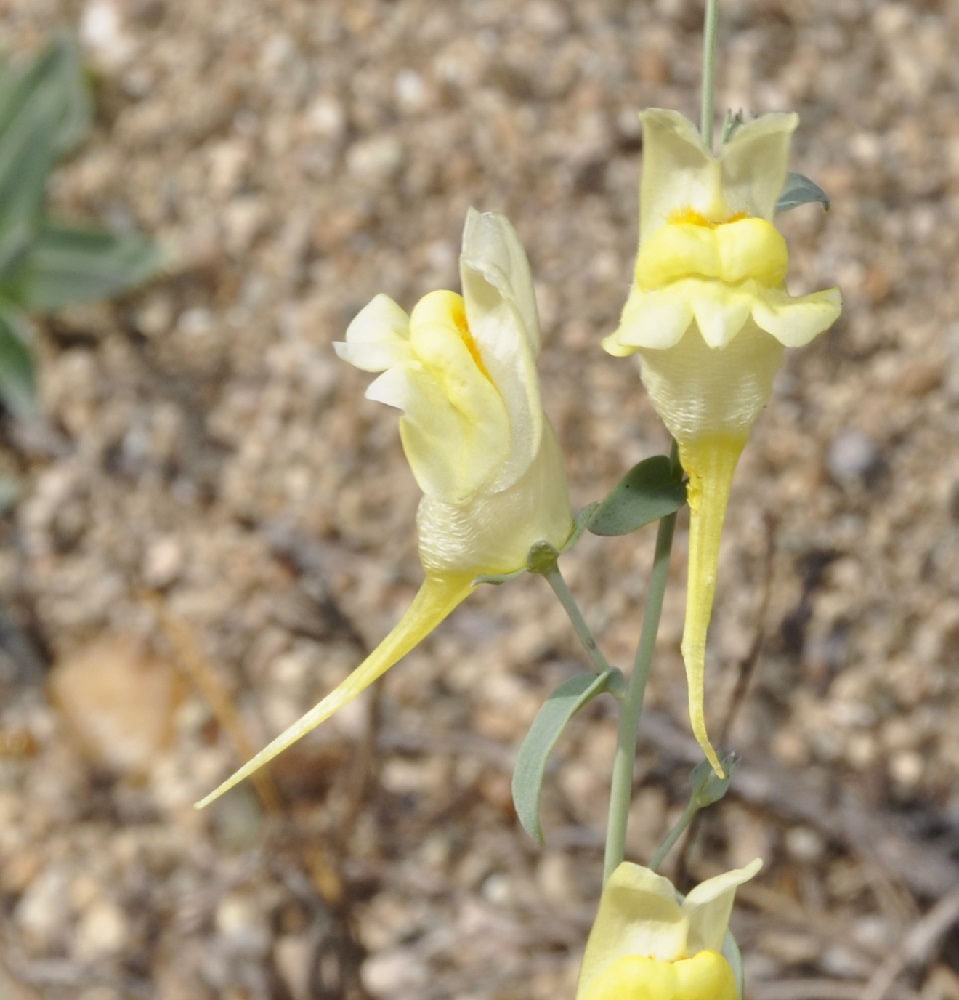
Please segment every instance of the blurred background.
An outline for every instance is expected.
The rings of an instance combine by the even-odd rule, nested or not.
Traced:
[[[557,748],[544,792],[544,850],[518,829],[509,795],[513,754],[544,696],[583,665],[568,624],[541,580],[478,593],[369,695],[291,749],[256,786],[248,782],[200,815],[190,804],[331,688],[393,625],[420,582],[413,525],[418,493],[400,450],[394,413],[362,399],[368,377],[337,361],[330,345],[377,291],[408,307],[434,287],[458,287],[457,250],[467,206],[508,213],[531,255],[544,328],[543,399],[564,446],[576,506],[600,497],[631,464],[668,446],[633,366],[601,352],[627,295],[636,243],[641,108],[664,105],[697,118],[702,8],[686,0],[228,0],[0,0],[0,45],[14,66],[40,52],[63,26],[75,33],[94,104],[90,131],[49,176],[50,214],[156,240],[167,256],[155,278],[114,298],[31,314],[39,417],[9,405],[0,425],[0,996],[5,1000],[544,1000],[573,995],[581,950],[596,907],[615,719],[602,700],[576,719]],[[716,107],[800,112],[792,164],[831,193],[831,212],[810,205],[784,216],[795,293],[840,284],[846,307],[838,327],[789,359],[741,464],[728,520],[711,642],[707,708],[711,729],[744,758],[730,795],[707,815],[667,871],[683,887],[761,854],[765,872],[740,892],[735,923],[754,1000],[957,1000],[959,991],[959,251],[959,5],[948,0],[724,0]],[[689,735],[680,658],[686,529],[683,515],[640,746],[629,855],[647,860],[683,806],[696,748]],[[620,540],[585,539],[563,568],[611,662],[628,666],[638,634],[654,529]]]

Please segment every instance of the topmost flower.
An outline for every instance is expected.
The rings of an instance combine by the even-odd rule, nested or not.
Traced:
[[[602,342],[607,352],[617,356],[641,354],[643,380],[655,407],[678,444],[681,463],[689,478],[690,560],[686,619],[682,647],[689,685],[690,714],[694,732],[717,773],[723,773],[706,733],[703,705],[705,642],[714,597],[720,538],[733,472],[752,426],[770,396],[785,347],[803,346],[830,326],[841,312],[841,296],[836,288],[793,298],[785,288],[789,249],[771,221],[786,180],[790,140],[799,120],[795,114],[769,114],[738,127],[718,157],[707,149],[694,125],[675,111],[652,109],[643,113],[644,141],[639,250],[635,267],[635,280],[617,331]]]

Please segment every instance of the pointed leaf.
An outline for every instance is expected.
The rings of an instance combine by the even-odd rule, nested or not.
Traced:
[[[33,360],[28,348],[29,328],[25,319],[18,311],[5,304],[0,304],[0,401],[17,417],[23,419],[36,415],[37,405]]]
[[[4,284],[8,295],[26,310],[51,311],[72,303],[115,295],[141,283],[157,271],[163,260],[162,250],[147,238],[135,234],[115,235],[103,230],[46,220],[26,255]]]
[[[92,100],[81,62],[78,46],[70,33],[63,31],[57,34],[46,48],[30,63],[12,68],[7,65],[0,66],[0,136],[4,133],[19,116],[32,116],[34,104],[50,101],[54,110],[50,140],[55,156],[60,157],[76,146],[89,131],[92,121]]]
[[[799,173],[789,171],[784,189],[780,195],[775,208],[776,214],[784,212],[808,203],[817,202],[823,205],[824,209],[828,211],[830,207],[830,199],[824,190],[807,177]]]
[[[621,675],[614,670],[599,674],[582,674],[569,679],[559,686],[548,698],[537,714],[530,729],[519,750],[512,780],[512,795],[518,817],[525,831],[541,845],[544,841],[539,814],[542,784],[548,757],[566,725],[577,712],[616,682]]]
[[[619,481],[607,497],[599,502],[590,520],[589,530],[596,535],[611,536],[624,535],[679,510],[686,503],[686,488],[667,456],[653,456],[637,464]]]

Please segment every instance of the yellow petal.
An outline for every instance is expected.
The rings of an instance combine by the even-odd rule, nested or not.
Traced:
[[[511,485],[525,472],[539,449],[543,423],[543,412],[535,363],[540,347],[540,330],[530,270],[526,255],[512,226],[503,215],[482,214],[470,210],[464,230],[460,269],[467,320],[479,353],[506,409],[511,434],[507,456],[491,486],[496,491]]]
[[[680,1000],[679,987],[676,966],[672,963],[637,955],[622,956],[601,972],[584,992],[578,992],[576,1000]],[[725,997],[715,997],[716,1000],[725,1000]],[[715,1000],[711,996],[704,1000]],[[692,978],[686,974],[687,981]]]
[[[525,567],[528,551],[534,542],[544,540],[561,549],[569,537],[573,524],[562,453],[551,426],[545,421],[538,454],[522,477],[506,489],[498,492],[483,490],[460,504],[451,504],[435,497],[423,496],[417,514],[420,559],[428,574],[494,574],[511,572]]]
[[[367,372],[380,372],[408,360],[410,356],[409,342],[409,317],[406,312],[385,294],[379,294],[357,314],[347,329],[345,342],[337,342],[333,345],[338,357]]]
[[[772,221],[776,203],[784,187],[788,171],[788,160],[792,135],[798,124],[798,116],[793,113],[771,113],[748,122],[737,129],[721,153],[722,186],[728,210],[731,214],[741,213]]]
[[[453,292],[436,292],[428,294],[415,308],[410,319],[410,346],[413,362],[386,371],[368,388],[368,397],[403,409],[400,430],[405,453],[422,492],[459,503],[495,478],[510,454],[511,436],[507,412],[497,387],[490,380],[465,322],[462,299]]]
[[[705,148],[698,130],[690,121],[676,111],[662,109],[648,109],[640,115],[643,126],[643,161],[640,198],[640,244],[644,243],[650,234],[666,224],[671,214],[680,209],[690,209],[713,221],[720,221],[728,217],[722,186],[720,162]]]
[[[734,973],[727,960],[715,950],[701,951],[690,958],[676,962],[673,967],[676,985],[675,1000],[740,1000],[739,993]]]
[[[707,346],[712,349],[725,349],[747,324],[754,305],[754,298],[736,286],[727,286],[721,282],[696,282],[690,295],[697,327]],[[694,283],[690,281],[683,284],[690,287]]]
[[[784,238],[770,223],[758,218],[740,218],[715,225],[681,222],[669,222],[654,232],[641,244],[635,267],[636,282],[641,288],[652,290],[689,277],[717,280],[727,285],[735,285],[748,280],[756,281],[765,286],[778,287],[784,281],[788,266],[788,251]]]
[[[686,897],[682,904],[683,911],[688,915],[690,923],[688,949],[693,953],[703,950],[720,951],[725,938],[737,888],[754,877],[762,867],[762,860],[756,859],[745,867],[729,871],[709,879],[695,887]]]
[[[786,180],[791,136],[799,121],[795,114],[768,114],[741,126],[717,157],[707,150],[696,127],[678,112],[661,109],[649,109],[642,114],[644,148],[640,204],[640,242],[662,226],[676,210],[691,210],[714,222],[725,222],[737,213],[772,221],[776,203]]]
[[[664,350],[677,344],[687,331],[693,318],[692,300],[684,283],[679,283],[653,291],[644,291],[634,285],[628,299],[617,331],[603,340],[602,346],[611,355],[621,357],[630,355],[640,348]]]
[[[689,478],[688,501],[690,509],[689,562],[686,615],[681,649],[686,668],[690,716],[692,731],[717,775],[724,776],[718,757],[707,736],[704,711],[704,687],[706,636],[712,611],[718,568],[721,535],[732,479],[739,456],[746,441],[746,437],[708,436],[684,443],[680,441],[680,461]]]
[[[645,289],[658,289],[685,278],[691,277],[718,278],[720,266],[719,249],[715,231],[708,226],[670,223],[658,229],[641,243],[635,266],[636,284]]]
[[[341,684],[212,792],[196,804],[196,808],[204,808],[316,727],[357,696],[418,644],[444,620],[474,589],[473,576],[441,578],[428,576],[407,611],[386,638]]]
[[[772,224],[760,218],[749,217],[735,220],[719,226],[713,231],[717,242],[718,270],[716,277],[723,282],[731,285],[752,279],[765,286],[778,287],[784,282],[787,273],[789,256],[786,241]]]
[[[512,225],[505,216],[495,213],[481,213],[470,207],[467,214],[462,241],[461,264],[461,275],[465,298],[478,309],[496,307],[497,296],[516,309],[523,335],[528,341],[533,359],[539,356],[541,343],[538,313],[528,260],[524,249]],[[488,295],[491,301],[484,301]]]
[[[758,326],[788,347],[802,347],[830,327],[840,315],[842,306],[841,293],[837,287],[799,297],[792,297],[783,289],[763,289],[754,302],[752,316]]]
[[[677,900],[676,892],[670,881],[644,867],[623,861],[613,872],[603,890],[596,919],[587,942],[580,975],[577,1000],[588,995],[593,983],[614,963],[627,956],[639,955],[668,962],[685,956],[688,928],[688,922]]]

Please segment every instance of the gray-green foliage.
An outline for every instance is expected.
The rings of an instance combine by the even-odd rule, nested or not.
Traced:
[[[616,669],[604,673],[576,675],[563,683],[549,696],[539,711],[519,750],[512,781],[512,796],[519,820],[529,835],[539,843],[544,842],[540,816],[540,802],[544,777],[549,756],[567,724],[575,714],[604,692],[617,689],[622,682],[622,675]]]
[[[825,191],[809,178],[797,172],[789,172],[785,186],[776,204],[775,211],[778,214],[809,203],[820,203],[827,212],[830,207],[830,200]]]
[[[576,714],[604,692],[621,699],[624,688],[623,676],[619,670],[611,668],[600,672],[577,675],[564,682],[549,696],[537,715],[519,750],[512,780],[513,801],[522,826],[536,841],[543,842],[540,814],[541,794],[549,757],[567,725]],[[597,535],[625,535],[678,511],[686,502],[686,489],[681,470],[668,456],[653,456],[637,464],[618,482],[604,499],[585,508],[577,518],[576,527],[565,548],[569,548],[586,529]],[[542,545],[531,548],[527,566],[528,571],[544,573],[560,553],[551,546]],[[705,797],[716,794],[716,786],[700,775],[697,794]],[[505,582],[508,577],[483,577],[486,582]]]
[[[156,244],[138,234],[115,234],[97,227],[66,222],[47,216],[44,197],[48,177],[57,160],[73,151],[89,131],[92,120],[92,99],[74,40],[61,33],[33,61],[17,66],[0,57],[0,400],[12,413],[23,418],[36,410],[33,365],[28,347],[29,329],[25,313],[45,313],[75,302],[114,295],[133,287],[155,273],[163,258]]]

